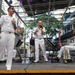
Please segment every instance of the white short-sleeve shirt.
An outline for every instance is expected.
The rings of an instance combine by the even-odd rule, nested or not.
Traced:
[[[39,31],[35,34],[34,35],[35,39],[43,38],[43,34],[41,34],[41,28],[40,30],[37,26],[34,30],[34,33],[37,29]],[[43,31],[46,32],[45,27],[43,27]]]
[[[12,17],[8,15],[2,15],[0,20],[1,30],[2,31],[6,32],[7,31],[14,32],[14,28],[13,25],[11,21],[13,20],[13,17]]]

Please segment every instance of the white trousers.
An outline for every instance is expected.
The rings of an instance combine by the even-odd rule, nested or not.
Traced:
[[[1,57],[0,56],[0,61],[4,61],[5,59],[5,51]]]
[[[70,52],[70,50],[75,50],[75,46],[74,46],[64,45],[66,46],[62,46],[59,51],[57,57],[60,58],[61,58],[62,54],[64,51],[66,49],[68,53],[68,58],[66,59],[71,59]]]
[[[27,57],[31,57],[31,53],[29,48],[27,51]]]
[[[17,51],[14,49],[13,52],[13,58],[17,57],[16,56]],[[7,59],[7,49],[5,49],[5,59]]]
[[[7,49],[5,49],[1,59],[0,60],[1,61],[7,60]],[[13,50],[13,58],[17,57],[16,56],[17,51],[15,50]]]
[[[10,33],[10,34],[7,32],[2,32],[1,35],[0,50],[0,59],[1,59],[5,49],[7,49],[7,58],[6,67],[11,67],[12,65],[13,52],[14,49],[15,37],[14,33]]]
[[[35,39],[35,60],[38,61],[39,61],[39,44],[42,50],[43,55],[45,60],[48,60],[46,56],[46,51],[45,46],[44,39]]]

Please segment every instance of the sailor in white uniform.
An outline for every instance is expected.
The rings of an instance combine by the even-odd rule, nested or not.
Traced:
[[[14,10],[14,8],[12,6],[8,8],[8,15],[2,15],[1,18],[0,22],[1,30],[1,40],[0,44],[1,42],[0,49],[0,59],[3,54],[5,49],[6,47],[7,49],[7,57],[6,68],[7,70],[11,70],[12,64],[13,53],[15,40],[14,29],[15,27],[16,29],[16,24],[13,18]]]
[[[33,62],[38,62],[39,60],[39,44],[41,48],[43,53],[44,59],[46,61],[48,61],[46,54],[45,44],[43,36],[45,33],[45,27],[43,27],[43,25],[42,21],[38,21],[38,25],[35,29],[34,31],[35,39],[35,61]]]

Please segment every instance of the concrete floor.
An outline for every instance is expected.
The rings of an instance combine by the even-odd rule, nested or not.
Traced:
[[[44,62],[36,63],[31,63],[27,65],[26,63],[22,63],[24,64],[17,62],[13,62],[12,70],[75,70],[75,62],[73,62],[65,64],[63,62],[61,63],[51,63],[50,60],[48,62]],[[0,63],[0,70],[6,70],[5,63],[4,61],[4,63]]]

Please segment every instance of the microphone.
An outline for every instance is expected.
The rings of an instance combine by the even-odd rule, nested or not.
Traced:
[[[39,26],[40,29],[43,29],[43,26]]]

